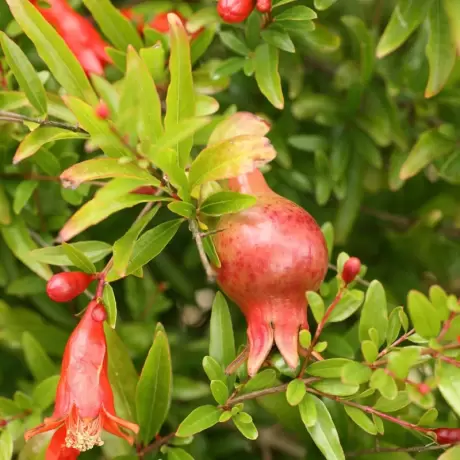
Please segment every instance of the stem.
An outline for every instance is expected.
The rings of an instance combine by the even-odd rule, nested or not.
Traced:
[[[137,455],[142,458],[146,454],[159,449],[163,445],[168,443],[171,439],[175,437],[176,432],[172,432],[167,435],[164,436],[159,438],[151,444],[138,451]]]
[[[216,275],[214,270],[211,265],[206,255],[203,244],[202,239],[197,222],[197,221],[192,219],[189,223],[189,227],[194,239],[197,246],[198,251],[201,262],[205,270],[208,282],[212,284],[215,280]]]
[[[225,374],[228,375],[232,375],[242,364],[248,358],[249,352],[248,346],[245,346],[245,347],[239,355],[229,364],[225,370]]]
[[[346,458],[359,457],[363,455],[372,454],[398,452],[406,452],[408,453],[413,452],[418,453],[446,449],[451,447],[451,445],[436,445],[438,444],[430,445],[424,446],[404,447],[396,448],[382,448],[370,449],[352,452],[346,454]]]
[[[358,282],[357,283],[367,287],[371,286],[369,285],[371,284],[367,281],[357,276],[354,281]],[[329,263],[328,266],[328,268],[337,272],[338,272],[338,268],[336,265]]]
[[[407,332],[402,336],[390,345],[380,352],[377,358],[378,359],[382,358],[384,356],[389,353],[392,349],[396,347],[406,340],[412,335],[415,333],[415,329],[411,329],[411,330]]]
[[[439,342],[440,342],[450,329],[452,322],[457,315],[457,313],[455,312],[451,312],[448,319],[444,322],[442,329],[437,339],[438,341]]]
[[[31,117],[24,115],[6,111],[0,111],[0,121],[6,121],[16,123],[32,122],[40,125],[41,126],[46,126],[55,127],[68,130],[73,132],[82,133],[87,133],[86,131],[77,125],[74,125],[62,122],[55,121],[44,119],[40,119]]]

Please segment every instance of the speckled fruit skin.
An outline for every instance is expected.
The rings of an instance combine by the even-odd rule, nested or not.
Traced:
[[[305,291],[318,289],[326,274],[328,266],[327,246],[319,226],[310,214],[294,203],[278,195],[270,189],[260,171],[256,170],[249,174],[229,180],[229,188],[234,191],[251,194],[257,197],[256,205],[240,213],[224,216],[219,222],[214,241],[222,266],[217,269],[217,280],[223,290],[241,309],[247,319],[249,347],[248,371],[253,376],[263,363],[275,342],[288,365],[294,369],[298,364],[298,329],[308,328]]]
[[[255,6],[255,0],[219,0],[218,2],[217,9],[218,13],[223,20],[228,23],[239,23],[244,21],[251,13]]]
[[[81,272],[62,272],[51,277],[47,284],[46,291],[51,300],[58,302],[69,302],[79,295],[84,292],[89,285],[95,278],[95,276]]]

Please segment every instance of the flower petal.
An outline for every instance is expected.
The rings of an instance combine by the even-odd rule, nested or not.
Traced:
[[[268,355],[273,345],[273,330],[271,326],[263,317],[258,315],[257,317],[252,316],[248,318],[248,329],[247,331],[249,343],[248,373],[251,377],[256,374]]]
[[[133,432],[137,434],[139,430],[139,426],[137,424],[127,421],[116,416],[111,414],[104,409],[103,428],[104,430],[116,436],[123,438],[131,444],[133,444],[134,440],[134,436],[129,435],[123,432],[120,428],[120,426]]]
[[[57,419],[51,418],[46,418],[42,424],[29,430],[25,432],[24,437],[27,442],[31,437],[32,437],[38,434],[53,430],[60,427],[65,421],[65,417]]]
[[[63,426],[57,430],[53,436],[46,452],[46,456],[45,460],[74,460],[79,456],[80,452],[77,450],[72,448],[68,448],[65,446],[66,428],[67,427]]]

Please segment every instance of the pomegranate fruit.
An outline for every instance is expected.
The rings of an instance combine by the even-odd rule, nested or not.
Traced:
[[[217,10],[219,15],[225,22],[230,23],[239,23],[244,21],[250,14],[253,10],[255,5],[255,0],[218,0]]]
[[[242,212],[225,216],[219,221],[214,241],[222,266],[216,269],[218,282],[223,290],[240,308],[247,319],[249,348],[248,373],[253,376],[263,363],[275,342],[286,363],[293,369],[298,366],[298,334],[300,329],[308,329],[305,291],[318,289],[326,274],[328,267],[328,254],[325,240],[320,228],[311,215],[302,208],[271,190],[260,171],[256,170],[251,173],[228,180],[230,190],[257,196],[257,201],[254,206]]]
[[[47,284],[46,290],[50,299],[56,302],[68,302],[84,292],[92,281],[97,278],[95,275],[91,275],[83,272],[62,272],[51,277]]]

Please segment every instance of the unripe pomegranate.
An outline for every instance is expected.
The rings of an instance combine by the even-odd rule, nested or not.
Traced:
[[[61,272],[63,273],[56,274],[48,280],[46,291],[51,300],[58,302],[68,302],[84,292],[92,281],[96,278],[96,276],[80,272]]]
[[[272,9],[272,0],[257,0],[256,7],[259,12],[264,13],[269,13]]]
[[[345,262],[341,276],[343,280],[347,285],[354,281],[356,277],[359,273],[361,269],[361,260],[355,257],[351,257]]]
[[[263,363],[275,342],[286,363],[294,369],[298,364],[298,334],[300,329],[308,329],[305,291],[318,289],[326,274],[328,266],[328,254],[325,240],[319,226],[310,214],[294,203],[278,195],[270,189],[259,170],[229,180],[230,190],[257,196],[257,202],[254,206],[240,213],[224,216],[219,222],[214,240],[222,266],[217,270],[217,280],[223,290],[240,308],[247,319],[249,348],[248,373],[253,376]]]
[[[460,443],[460,428],[441,428],[433,430],[436,435],[436,439],[437,443],[442,445],[447,444],[455,444]]]
[[[255,0],[219,0],[218,2],[217,9],[218,13],[223,20],[228,23],[239,23],[244,21],[250,14],[254,8],[255,4]]]

